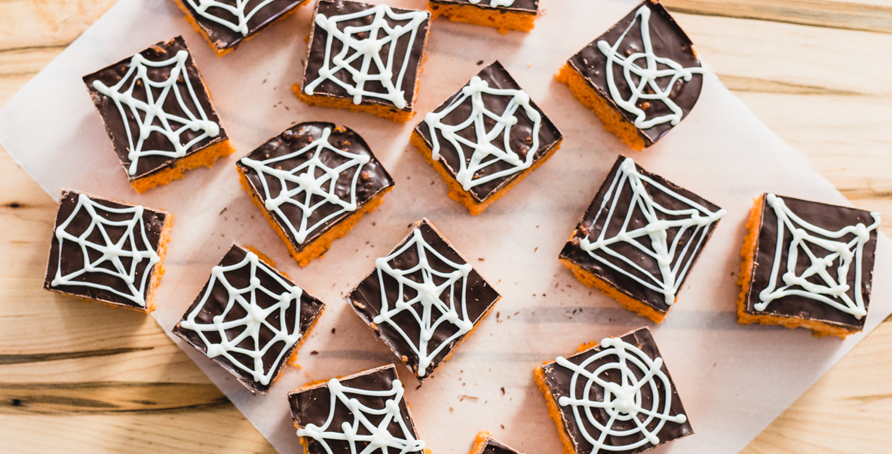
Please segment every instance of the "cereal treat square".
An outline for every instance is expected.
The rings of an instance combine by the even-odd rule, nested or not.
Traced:
[[[82,78],[102,118],[114,149],[134,189],[141,192],[183,177],[185,171],[203,166],[211,167],[217,158],[231,154],[234,150],[215,109],[208,90],[182,37],[159,43],[133,56]]]
[[[781,325],[791,329],[801,327],[812,330],[816,337],[828,335],[842,337],[862,331],[865,323],[869,305],[880,215],[863,210],[803,200],[766,193],[755,200],[741,253],[743,258],[739,280],[742,289],[738,303],[738,322]]]
[[[469,454],[521,454],[520,452],[505,445],[492,437],[491,433],[485,431],[481,431],[477,435],[471,450]]]
[[[175,334],[230,372],[251,392],[265,394],[278,379],[287,363],[296,361],[297,351],[323,311],[324,304],[274,268],[274,264],[254,251],[234,243],[217,266],[213,267],[209,279],[186,313],[173,329]]]
[[[632,159],[620,156],[560,254],[559,259],[586,285],[597,288],[620,303],[625,308],[660,323],[676,301],[680,289],[725,211],[699,196],[637,166]]]
[[[457,22],[462,22],[496,28],[500,33],[505,34],[510,30],[529,32],[534,28],[539,9],[539,0],[428,0],[428,9],[435,18],[442,16]]]
[[[428,162],[434,166],[449,188],[449,197],[463,204],[472,215],[477,215],[510,190],[557,151],[562,141],[562,134],[520,87],[500,63],[496,61],[471,79],[463,88],[430,113],[414,129],[411,141]]]

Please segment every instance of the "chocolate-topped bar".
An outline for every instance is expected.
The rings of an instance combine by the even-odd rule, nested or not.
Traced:
[[[347,300],[357,313],[403,362],[408,365],[421,383],[431,376],[492,308],[500,295],[451,245],[446,239],[427,219],[419,220],[410,234],[386,256],[376,259],[376,268],[348,295]]]
[[[219,57],[233,51],[243,42],[251,38],[264,29],[294,12],[301,6],[307,3],[307,0],[173,0],[186,15],[186,19],[198,33],[202,34]]]
[[[739,323],[777,324],[790,328],[802,327],[813,330],[815,336],[833,335],[844,338],[863,329],[869,305],[880,215],[863,210],[780,196],[768,192],[755,200],[742,250],[743,261],[739,280],[742,290],[738,304]]]
[[[134,188],[138,193],[183,177],[184,171],[203,166],[212,166],[215,160],[234,151],[212,102],[207,88],[181,36],[158,43],[141,52],[83,78],[93,102],[100,114],[115,151]]]
[[[534,28],[539,9],[539,0],[428,0],[428,8],[432,13],[434,18],[442,16],[454,21],[497,28],[500,33],[505,34],[510,30],[515,30],[529,32]]]
[[[404,398],[404,388],[397,375],[394,365],[388,365],[347,376],[305,386],[288,394],[292,417],[305,454],[358,453],[375,453],[380,452],[429,454],[424,441],[420,440],[409,408]]]
[[[394,181],[359,134],[347,128],[324,122],[305,122],[292,127],[270,140],[237,162],[243,188],[251,197],[301,266],[327,251],[334,239],[345,236],[365,213],[371,212],[381,204],[384,195],[394,187]]]
[[[433,165],[449,187],[449,196],[463,204],[474,215],[479,214],[545,161],[561,146],[562,134],[522,89],[500,63],[496,61],[478,73],[465,86],[430,113],[414,129],[411,140],[427,161]]]
[[[561,357],[534,370],[534,378],[545,397],[551,418],[555,421],[567,454],[595,454],[604,453],[637,454],[677,439],[692,435],[693,431],[672,378],[648,328],[641,328],[619,337],[607,338],[596,344],[582,345],[578,354],[567,357]]]
[[[512,448],[511,448],[492,437],[491,433],[485,431],[481,431],[477,435],[469,454],[521,454],[520,452]]]
[[[429,28],[430,12],[395,8],[384,4],[374,5],[346,0],[318,0],[309,41],[307,61],[301,82],[292,87],[296,95],[307,104],[367,112],[399,122],[408,121],[414,114],[414,107]]]
[[[308,335],[324,308],[324,304],[275,268],[257,253],[238,244],[233,244],[217,266],[212,268],[209,280],[173,330],[175,334],[216,362],[231,373],[251,392],[265,394],[280,376],[287,363],[295,361],[299,346]]]
[[[620,156],[558,257],[584,284],[597,288],[627,308],[660,324],[676,300],[679,292],[725,210],[695,194],[637,166],[632,159]]]
[[[173,223],[173,215],[163,211],[114,201],[69,190],[62,190],[54,231],[44,285],[47,290],[148,313],[155,309],[155,290],[164,272],[163,263]]]
[[[641,150],[654,144],[687,116],[698,100],[703,82],[703,70],[689,38],[657,0],[646,0],[624,18],[574,56],[561,68],[556,77],[558,81],[568,84],[573,95],[600,118],[607,130],[613,133],[635,150]]]

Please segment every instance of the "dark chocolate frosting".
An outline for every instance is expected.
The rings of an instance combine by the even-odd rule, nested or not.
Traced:
[[[487,442],[483,450],[478,454],[520,454],[520,452],[507,446],[496,440],[490,437],[487,437]]]
[[[51,286],[59,268],[63,276],[84,269],[84,251],[78,244],[68,241],[61,245],[61,255],[59,239],[53,234],[48,265],[44,285],[45,289],[117,305],[131,307],[142,310],[147,310],[131,300],[103,289],[83,286],[69,285]],[[125,250],[134,249],[143,251],[152,250],[157,252],[164,225],[168,214],[162,211],[153,210],[144,207],[142,218],[144,223],[148,245],[144,241],[142,235],[138,231],[122,245]],[[120,278],[101,272],[87,272],[72,280],[106,286],[126,294],[130,293],[128,285]],[[63,190],[54,226],[54,230],[70,218],[78,204],[79,192]],[[85,208],[81,208],[66,228],[66,232],[78,237],[89,229],[93,219]],[[134,274],[134,285],[139,286],[147,273],[152,273],[155,265],[149,267],[149,260],[141,260],[136,266]],[[102,227],[112,242],[117,242],[131,230],[123,226],[115,226],[106,224]],[[112,222],[120,222],[133,219],[133,213],[116,213],[99,209],[96,213],[105,220]],[[124,204],[93,196],[87,196],[93,201],[114,210],[134,207],[135,205]],[[99,228],[94,228],[86,238],[89,242],[102,245],[107,244]],[[91,264],[102,258],[102,253],[92,248],[87,248],[87,253]],[[113,264],[109,260],[97,265],[98,268],[115,271]],[[132,259],[121,257],[122,265],[128,270],[132,265]],[[144,299],[148,297],[152,283],[147,282],[143,296]]]
[[[223,354],[212,359],[236,376],[240,382],[253,392],[266,393],[282,371],[297,345],[292,346],[282,357],[282,361],[276,361],[286,344],[282,341],[278,341],[270,347],[263,357],[264,373],[268,372],[275,367],[278,371],[273,374],[269,384],[263,384],[254,380],[252,375],[235,366]],[[221,315],[228,305],[230,297],[226,287],[217,280],[214,284],[209,297],[195,319],[197,323],[212,325],[214,317]],[[304,335],[322,311],[324,304],[304,289],[300,299],[299,331]],[[269,294],[278,295],[290,291],[266,273],[258,271],[255,275],[260,281],[260,285],[270,293],[255,290],[256,303],[262,308],[268,308],[280,301]],[[181,324],[198,305],[208,289],[209,279],[179,323],[174,327],[173,332],[203,353],[207,353],[207,347],[196,331],[181,327]],[[241,267],[224,273],[225,278],[234,288],[246,288],[250,286],[251,270],[250,262]],[[218,264],[225,267],[235,265],[245,259],[249,251],[238,244],[234,244]],[[248,312],[238,303],[234,303],[223,321],[232,321],[245,318]],[[289,333],[294,331],[294,322],[298,305],[292,304],[285,310],[285,326]],[[261,346],[266,345],[275,337],[275,333],[266,326],[262,326],[259,334]],[[249,369],[254,369],[254,359],[242,354],[231,352],[232,356]],[[280,311],[273,311],[265,318],[268,324],[275,327],[281,326]],[[217,331],[205,331],[204,335],[211,343],[218,343],[222,340]],[[248,335],[237,347],[254,350],[254,340]],[[229,340],[234,339],[241,334],[245,326],[225,331]],[[269,271],[290,284],[295,285],[290,279],[268,265],[260,265],[267,267]]]
[[[412,111],[415,100],[415,89],[421,66],[430,23],[429,12],[423,11],[428,17],[418,28],[416,36],[410,47],[411,34],[407,33],[401,36],[396,43],[390,43],[381,47],[380,56],[387,63],[389,53],[393,46],[392,82],[396,83],[408,53],[408,60],[400,89],[404,91],[407,104],[401,111]],[[328,33],[319,27],[314,22],[310,37],[306,67],[302,78],[301,87],[305,87],[319,77],[319,71],[325,62]],[[376,5],[346,0],[319,0],[316,6],[316,14],[330,19],[334,17],[365,11]],[[327,79],[314,88],[314,96],[354,99],[343,87]],[[339,22],[338,27],[342,31],[348,27],[361,27],[370,25],[374,19],[374,13],[357,18]],[[377,104],[391,107],[394,112],[401,110],[388,100],[376,97],[362,97],[361,105]],[[364,90],[377,93],[388,93],[384,85],[377,81],[368,81],[363,85]],[[340,70],[331,75],[351,86],[355,86],[352,74],[346,70]],[[329,56],[338,55],[343,49],[343,42],[333,38]],[[386,15],[385,20],[391,27],[408,25],[409,20],[396,20]],[[357,70],[361,70],[364,58],[357,58],[349,65]],[[399,14],[414,12],[415,10],[392,8],[394,13]],[[356,37],[368,38],[368,31],[352,35]],[[369,74],[378,74],[371,64]],[[378,35],[379,40],[386,36],[383,30]],[[347,58],[355,54],[355,49],[347,53]]]
[[[518,121],[511,129],[509,144],[514,152],[523,159],[533,143],[532,136],[534,122],[528,118],[523,108],[518,108],[514,114]],[[550,120],[534,102],[530,100],[530,106],[542,116],[538,135],[539,143],[533,159],[534,164],[545,155],[562,140],[562,135]],[[488,83],[490,88],[520,90],[522,89],[497,60],[476,75]],[[449,173],[455,176],[460,167],[459,162],[460,156],[451,142],[443,138],[442,132],[437,130],[437,140],[440,145],[439,161]],[[519,176],[521,171],[473,187],[468,191],[479,203],[486,200]],[[442,119],[442,123],[448,125],[457,125],[467,120],[473,112],[472,99],[469,97]],[[499,115],[505,112],[513,97],[507,96],[499,96],[483,93],[481,96],[486,109]],[[475,173],[476,179],[515,167],[504,161],[497,161]],[[433,148],[433,140],[430,127],[423,121],[415,126],[415,131],[423,138],[428,147]],[[476,128],[472,125],[457,132],[457,135],[474,143],[477,143]],[[433,111],[440,112],[445,110],[456,100],[462,96],[462,90],[461,89]],[[471,147],[462,146],[465,164],[470,162],[474,151]],[[486,130],[491,130],[497,123],[488,116],[483,118]],[[501,150],[505,149],[503,134],[491,142]],[[524,152],[523,157],[517,153]]]
[[[334,182],[334,194],[342,200],[350,202],[356,171],[360,172],[355,185],[357,211],[379,194],[394,185],[392,178],[377,159],[361,136],[349,128],[339,127],[332,123],[318,122],[307,122],[296,125],[268,141],[249,154],[246,158],[261,161],[289,155],[308,146],[314,141],[322,137],[325,129],[330,129],[329,142],[333,147],[353,154],[369,156],[369,161],[361,166],[350,166]],[[356,212],[348,211],[327,220],[311,231],[301,244],[288,226],[290,225],[299,230],[304,213],[300,207],[290,203],[280,204],[284,218],[274,211],[270,213],[288,237],[295,249],[299,251],[337,224]],[[279,179],[266,174],[260,174],[254,169],[240,162],[236,163],[247,178],[256,196],[266,201],[263,183],[265,179],[271,198],[277,197],[283,191]],[[313,195],[309,202],[310,207],[322,203],[306,220],[309,227],[344,209],[340,206],[326,201],[321,196]],[[307,163],[315,155],[312,149],[301,155],[274,163],[277,169],[289,171]],[[319,154],[319,159],[328,167],[333,169],[349,161],[345,156],[324,148]],[[302,191],[292,198],[306,204],[306,193]],[[321,186],[322,191],[331,190],[332,180]],[[316,169],[315,177],[322,177],[322,170]],[[288,190],[294,190],[297,186],[289,183]],[[305,169],[296,174],[306,173]]]
[[[476,4],[472,3],[468,0],[429,0],[432,9],[436,9],[436,4],[451,4],[470,5],[484,9],[493,9],[514,12],[526,12],[537,13],[539,6],[539,0],[515,0],[511,6],[491,6],[492,0],[483,0]]]
[[[373,324],[373,319],[380,314],[382,303],[379,276],[377,268],[352,291],[347,300],[360,317],[375,330],[376,334],[404,361],[422,382],[428,378],[464,338],[467,334],[454,339],[434,357],[423,375],[418,375],[419,358],[399,332],[395,330],[387,323]],[[466,277],[468,319],[476,324],[501,296],[476,271],[472,270]],[[431,248],[448,260],[461,265],[467,262],[425,218],[416,224],[423,238]],[[420,324],[408,309],[391,318],[413,341],[420,338]],[[404,270],[417,266],[419,262],[417,247],[411,247],[388,263],[395,269]],[[429,342],[429,351],[433,350],[460,330],[454,325],[444,321],[435,331]],[[400,286],[394,278],[382,272],[385,292],[391,310],[399,295]],[[436,271],[447,273],[454,272],[455,268],[443,262],[428,252],[426,256],[431,267]],[[462,285],[456,284],[453,288],[453,297],[459,306],[462,298]],[[411,299],[418,295],[414,289],[403,286],[404,298]],[[405,276],[417,282],[423,282],[421,270]],[[413,239],[411,234],[387,255],[389,256]],[[439,297],[448,304],[450,294],[445,291]],[[435,308],[430,320],[435,320],[441,315]],[[434,278],[438,285],[446,279]]]
[[[625,56],[645,51],[640,30],[641,19],[636,20],[636,11],[644,4],[652,11],[649,23],[650,36],[654,54],[658,57],[671,59],[685,68],[702,67],[692,48],[692,42],[662,5],[654,0],[645,0],[624,18],[570,59],[568,63],[585,78],[594,89],[629,121],[634,123],[636,116],[616,105],[610,93],[606,76],[607,59],[596,44],[603,40],[612,46],[617,42],[624,33],[628,31],[616,51]],[[684,111],[682,118],[686,117],[698,100],[701,90],[703,77],[699,74],[693,74],[692,79],[686,83],[683,79],[678,79],[668,98]],[[664,102],[658,100],[646,101],[637,102],[639,108],[645,111],[648,119],[673,113]],[[673,126],[667,122],[639,131],[647,146],[651,145],[667,133]],[[617,88],[624,99],[629,99],[632,93],[621,65],[614,64],[613,73]],[[665,89],[671,78],[656,79],[660,87]],[[668,69],[669,67],[661,63],[657,65],[659,69]],[[639,66],[646,67],[642,60],[638,60]],[[640,80],[633,76],[636,84]]]
[[[121,116],[121,112],[113,100],[97,91],[93,86],[94,81],[99,81],[110,88],[119,83],[129,70],[132,56],[83,78],[95,105],[102,117],[108,134],[125,171],[129,169],[131,162],[128,156],[130,148],[127,132],[129,128],[136,142],[140,129],[131,109],[124,108],[127,119],[127,126]],[[217,124],[220,128],[217,137],[207,137],[194,144],[188,149],[186,156],[228,139],[227,135],[213,106],[207,90],[190,53],[184,64],[193,90],[208,120]],[[146,59],[152,61],[164,61],[172,58],[181,50],[188,51],[185,41],[179,36],[168,41],[159,43],[139,53]],[[175,158],[157,155],[140,156],[135,174],[127,176],[132,180],[138,179],[168,168],[181,158]],[[168,138],[157,132],[152,132],[143,143],[143,150],[152,150],[175,151],[175,146]],[[190,117],[180,105],[174,93],[169,93],[162,107],[166,113],[184,118]],[[194,115],[198,112],[194,104],[187,84],[181,75],[175,86],[188,110]],[[147,76],[151,81],[162,82],[167,80],[176,64],[163,67],[146,67]],[[193,131],[187,128],[179,135],[181,144],[187,143],[203,134],[202,130]],[[141,101],[148,101],[141,82],[133,91],[133,97]],[[162,90],[156,87],[152,87],[153,98],[157,100]],[[170,125],[175,131],[184,125],[173,122]],[[156,117],[152,125],[162,126],[160,120]],[[128,79],[133,83],[137,80],[134,72]],[[145,112],[139,111],[140,118],[145,120]]]
[[[597,438],[602,433],[583,416],[584,429],[578,426],[571,406],[558,406],[564,427],[577,453],[586,453],[593,452],[593,446],[583,435],[582,430]],[[573,371],[554,362],[542,366],[546,383],[555,401],[569,396]],[[666,421],[661,430],[654,434],[659,437],[660,442],[657,446],[649,442],[635,449],[612,451],[621,454],[633,454],[645,451],[667,442],[693,434],[693,430],[688,420],[682,424]],[[660,357],[659,350],[648,328],[641,328],[619,338],[639,349],[652,359]],[[629,430],[635,435],[623,436],[607,435],[604,441],[604,445],[622,446],[638,442],[643,439],[636,423],[631,420],[615,420],[611,427],[616,431]],[[604,389],[595,384],[586,390],[587,379],[581,376],[576,382],[576,397],[585,396],[592,401],[602,401],[604,397]],[[686,413],[664,361],[660,369],[669,379],[671,396],[670,413],[673,416]],[[566,359],[574,364],[579,365],[602,350],[600,344]],[[608,368],[597,376],[607,382],[622,383],[620,369]],[[586,370],[593,372],[605,364],[617,362],[619,358],[613,354],[597,360],[586,366]],[[640,386],[642,406],[647,410],[654,397],[654,393],[650,385]],[[601,425],[606,425],[611,418],[605,409],[592,407],[589,409]],[[660,402],[659,411],[663,409],[666,390],[662,380],[654,380]],[[644,376],[644,372],[632,365],[629,369],[634,375],[636,380],[641,380]],[[660,420],[654,417],[646,427],[652,432]],[[640,413],[636,417],[642,422],[647,419],[647,415]]]
[[[762,214],[754,261],[752,278],[746,300],[746,312],[755,315],[769,315],[787,318],[814,320],[859,332],[864,327],[867,316],[858,319],[823,302],[797,295],[789,295],[771,301],[764,311],[756,311],[753,306],[760,301],[759,293],[768,288],[776,253],[778,229],[778,218],[773,208],[768,205],[767,197],[762,198]],[[779,196],[793,213],[806,222],[826,230],[835,231],[860,223],[868,227],[875,222],[869,211]],[[854,262],[849,268],[846,283],[851,287],[846,294],[854,301],[856,289],[860,286],[865,311],[869,305],[877,239],[877,229],[870,231],[870,239],[864,244],[861,257],[862,274],[860,282],[856,282]],[[785,285],[782,276],[787,270],[790,244],[793,238],[789,228],[785,226],[780,259],[781,264],[776,277],[776,288]],[[798,276],[812,264],[805,252],[800,248],[795,270]],[[810,235],[833,241],[851,242],[855,237],[854,233],[831,239],[809,231]],[[828,256],[831,252],[809,242],[808,247],[819,257]],[[827,270],[836,278],[840,262],[838,258]],[[817,275],[809,277],[807,281],[822,285],[828,285]],[[795,289],[803,289],[797,285]]]
[[[663,293],[647,288],[628,276],[619,272],[597,260],[579,246],[581,238],[595,239],[606,228],[606,237],[610,238],[620,231],[629,209],[633,193],[629,184],[624,185],[609,224],[605,226],[610,202],[601,211],[601,205],[607,195],[625,157],[619,157],[584,215],[574,231],[570,241],[566,243],[560,254],[560,258],[570,261],[605,281],[627,296],[644,303],[661,313],[666,313],[669,309]],[[701,228],[695,236],[693,227],[682,232],[671,267],[675,268],[680,261],[691,261],[688,271],[681,279],[678,288],[682,289],[688,274],[694,266],[699,255],[718,223],[714,222],[706,228]],[[629,244],[620,242],[610,246],[613,250],[634,262],[652,276],[662,276],[656,258],[648,256]],[[635,165],[638,172],[667,188],[713,212],[719,211],[719,207],[697,195]],[[655,188],[646,181],[641,181],[650,197],[658,204],[670,210],[690,210],[691,206]],[[632,207],[635,211],[626,229],[630,231],[644,227],[648,222],[638,208]],[[598,250],[594,252],[624,270],[643,278],[644,276],[629,265]],[[667,241],[670,245],[679,232],[680,228],[672,228],[667,231]],[[658,211],[660,219],[679,219],[683,216],[671,216]],[[598,224],[593,226],[593,221],[600,210]],[[643,246],[649,246],[647,238],[642,238]],[[689,243],[693,243],[687,248],[683,247]]]
[[[265,28],[303,3],[308,0],[273,0],[255,11],[258,6],[268,0],[247,0],[243,10],[245,15],[253,14],[247,22],[247,34],[235,31],[225,25],[199,14],[192,3],[202,4],[202,0],[176,0],[183,4],[214,46],[220,50],[237,47],[241,43]],[[212,15],[225,22],[229,22],[234,26],[238,26],[239,18],[229,10],[216,6],[211,6],[204,11],[208,14]],[[214,0],[217,2],[235,8],[242,0]]]

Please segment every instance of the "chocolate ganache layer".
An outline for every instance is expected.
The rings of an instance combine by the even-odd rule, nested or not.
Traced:
[[[206,0],[176,0],[184,6],[201,29],[216,48],[221,50],[233,48],[270,25],[308,0],[214,0],[210,3]],[[238,11],[238,4],[242,4],[240,13],[246,20],[244,29],[238,30],[241,24],[240,19],[233,11]],[[197,7],[202,8],[200,13]],[[211,4],[205,7],[207,3]]]
[[[487,442],[482,451],[478,454],[520,454],[520,452],[509,447],[494,439],[490,437],[487,437]]]

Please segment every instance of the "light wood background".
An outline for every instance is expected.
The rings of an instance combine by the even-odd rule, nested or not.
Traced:
[[[41,290],[56,204],[0,149],[0,450],[7,452],[223,452],[227,453],[274,452],[268,443],[148,316],[94,304],[86,304]],[[892,129],[892,0],[663,0],[696,44],[701,56],[762,121],[793,146],[806,152],[812,165],[839,188],[856,206],[885,213],[884,233],[892,235]],[[744,453],[892,453],[892,324],[888,319],[749,445]],[[0,0],[0,106],[116,1],[111,0]]]

